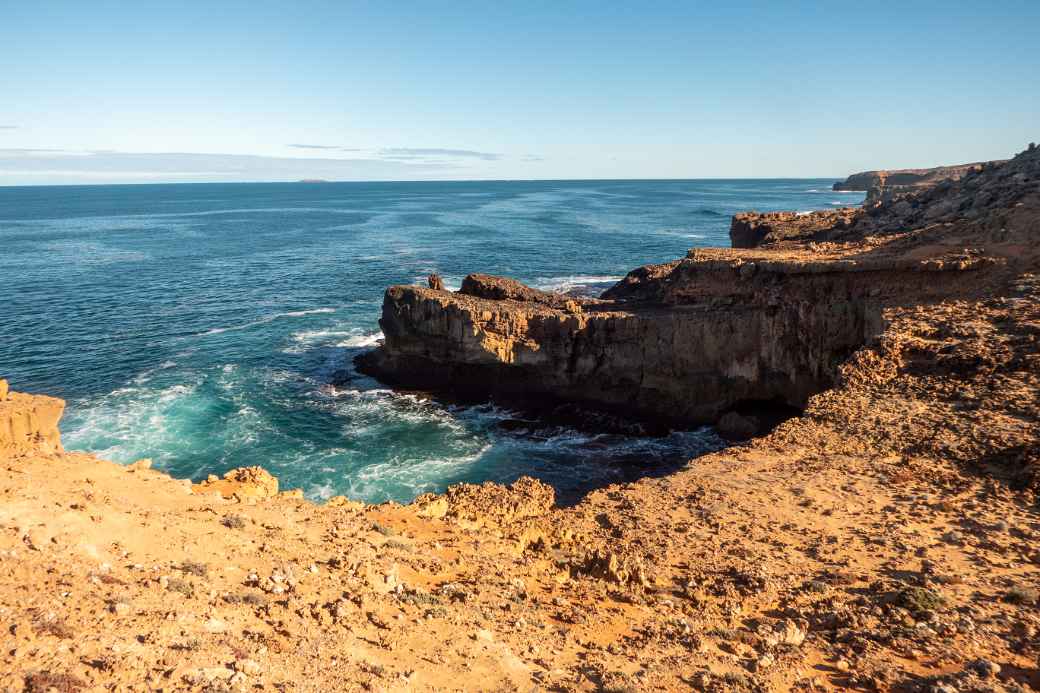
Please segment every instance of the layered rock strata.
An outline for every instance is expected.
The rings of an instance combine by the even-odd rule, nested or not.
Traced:
[[[877,206],[902,194],[933,186],[946,181],[956,181],[968,175],[976,174],[988,166],[996,166],[1005,162],[1004,160],[991,161],[930,168],[883,170],[867,171],[851,175],[843,181],[835,183],[831,188],[835,191],[863,191],[867,193],[864,205],[869,208]]]
[[[751,248],[778,243],[784,241],[809,241],[836,228],[845,228],[851,226],[862,213],[860,208],[840,208],[842,209],[811,212],[798,212],[786,211],[763,213],[752,212],[740,213],[733,216],[730,229],[730,240],[733,248]]]
[[[918,302],[955,294],[984,261],[968,258],[945,262],[872,259],[774,262],[749,254],[701,250],[677,262],[637,269],[598,300],[579,300],[545,294],[512,281],[471,274],[459,293],[398,285],[387,290],[380,323],[386,339],[383,347],[362,357],[360,368],[395,385],[470,395],[537,396],[592,405],[648,419],[678,423],[712,422],[731,408],[749,402],[777,402],[803,408],[809,396],[833,384],[840,362],[882,329],[882,308],[912,294]]]
[[[32,396],[16,392],[9,392],[7,381],[0,379],[0,454],[40,453],[45,454],[58,453],[62,451],[58,423],[64,410],[64,402],[59,399],[43,396]]]
[[[360,369],[396,386],[478,396],[525,397],[581,403],[656,421],[686,424],[712,422],[731,409],[765,401],[803,408],[810,396],[835,384],[840,363],[883,331],[885,309],[947,300],[976,289],[987,273],[975,271],[1004,264],[1007,258],[945,238],[952,220],[971,225],[978,241],[1006,243],[1010,226],[1022,226],[1014,215],[1031,214],[1020,202],[1036,190],[1040,157],[1031,149],[1010,162],[925,189],[869,211],[839,210],[811,215],[775,214],[748,223],[756,237],[767,224],[770,248],[798,248],[788,253],[714,249],[692,250],[685,259],[636,269],[599,299],[581,299],[541,292],[509,279],[470,274],[458,292],[397,285],[386,291],[381,322],[385,345],[359,359]],[[885,234],[911,223],[919,229],[913,236],[889,243]]]

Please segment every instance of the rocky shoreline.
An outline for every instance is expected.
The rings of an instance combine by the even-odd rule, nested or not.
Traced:
[[[917,191],[944,183],[956,181],[966,176],[979,174],[987,167],[999,166],[1007,160],[995,160],[993,161],[918,169],[903,169],[867,171],[851,175],[843,181],[835,183],[831,188],[835,191],[863,191],[867,193],[863,206],[869,209],[907,193]]]
[[[738,214],[730,229],[734,247],[778,249],[800,243],[799,254],[778,258],[775,253],[697,248],[678,261],[638,268],[597,299],[560,296],[538,291],[509,278],[469,274],[459,291],[403,285],[386,290],[380,323],[386,343],[357,359],[358,369],[396,386],[480,397],[539,397],[603,408],[620,415],[676,426],[716,422],[736,409],[771,403],[803,409],[810,397],[835,385],[839,367],[852,352],[875,341],[884,329],[883,312],[898,306],[922,306],[951,300],[978,290],[979,271],[1005,264],[1005,258],[940,243],[925,253],[868,244],[853,251],[833,246],[835,239],[871,235],[915,215],[936,225],[954,214],[977,220],[1027,189],[1029,182],[1005,177],[979,178],[978,168],[952,189],[952,178],[939,178],[943,185],[874,210],[848,209],[811,213]],[[971,207],[981,194],[992,198],[985,210]]]
[[[410,504],[367,506],[342,498],[314,506],[257,467],[194,484],[165,476],[144,460],[126,467],[62,449],[57,434],[60,400],[0,390],[0,690],[234,690],[897,691],[1020,691],[1040,687],[1040,482],[1040,152],[1031,148],[1003,165],[860,212],[848,223],[787,234],[782,217],[768,220],[776,232],[752,250],[705,250],[665,265],[639,268],[599,300],[541,294],[506,280],[473,276],[464,292],[394,286],[386,297],[387,344],[371,365],[404,382],[420,377],[481,385],[468,369],[489,376],[492,389],[516,384],[514,368],[545,392],[645,408],[652,416],[716,417],[741,398],[768,396],[797,402],[803,413],[753,441],[702,457],[669,476],[597,489],[572,508],[556,507],[552,488],[530,478],[503,485],[460,485]],[[730,396],[707,375],[717,367],[738,391]],[[699,347],[711,324],[728,338]],[[683,388],[709,392],[711,405],[698,405]]]

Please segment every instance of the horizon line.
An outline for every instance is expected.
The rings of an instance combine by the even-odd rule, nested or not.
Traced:
[[[224,180],[200,181],[164,181],[101,183],[46,183],[0,184],[1,188],[83,187],[147,186],[166,185],[279,185],[290,184],[307,185],[397,183],[469,183],[592,182],[616,182],[639,181],[649,182],[708,181],[733,181],[740,180],[773,181],[789,180],[794,181],[844,180],[845,178],[834,176],[805,177],[801,176],[793,177],[769,176],[761,177],[721,176],[719,177],[690,177],[580,178],[484,178],[458,179],[379,179],[357,180],[298,179],[271,181],[246,181]],[[855,191],[833,191],[838,193]]]

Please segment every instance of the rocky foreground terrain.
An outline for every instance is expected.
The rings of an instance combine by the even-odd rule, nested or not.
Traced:
[[[552,488],[527,478],[509,487],[463,485],[410,504],[367,506],[340,497],[316,506],[254,467],[192,485],[152,469],[146,460],[125,467],[61,449],[57,429],[61,401],[0,390],[0,690],[149,690],[779,691],[796,690],[1020,691],[1040,688],[1040,481],[1040,151],[1031,149],[1005,164],[910,198],[906,208],[855,213],[853,219],[742,250],[698,250],[671,264],[638,269],[599,300],[548,296],[505,280],[476,276],[458,293],[415,287],[392,287],[383,310],[388,342],[368,365],[403,382],[423,373],[422,365],[465,376],[465,365],[492,379],[490,388],[514,389],[517,367],[547,397],[574,398],[652,418],[666,415],[655,396],[699,420],[746,415],[742,401],[778,399],[803,412],[752,440],[692,461],[670,476],[599,489],[566,510],[555,506]],[[422,387],[446,386],[436,373]],[[724,386],[743,388],[736,402]]]

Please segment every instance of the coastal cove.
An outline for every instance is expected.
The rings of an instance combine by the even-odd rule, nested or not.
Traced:
[[[860,203],[864,193],[834,193],[829,180],[624,181],[286,184],[227,184],[0,188],[0,290],[6,298],[10,331],[0,344],[4,375],[21,391],[47,392],[69,402],[62,426],[64,445],[125,464],[145,456],[174,477],[197,479],[261,461],[288,488],[301,488],[313,501],[340,494],[370,502],[401,501],[463,481],[511,481],[528,474],[554,485],[563,500],[598,486],[662,472],[723,444],[710,430],[694,427],[662,437],[595,434],[563,426],[516,429],[513,412],[489,405],[448,405],[390,389],[353,371],[352,358],[377,345],[383,289],[392,284],[424,283],[427,273],[438,272],[452,290],[470,270],[510,275],[540,289],[602,291],[640,264],[670,260],[697,246],[727,246],[731,214],[750,209],[827,209]]]

